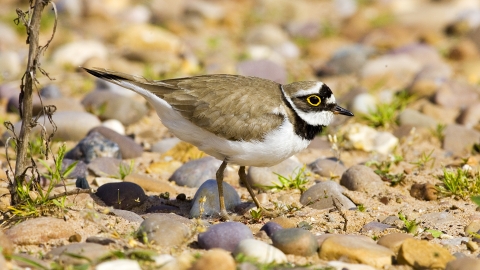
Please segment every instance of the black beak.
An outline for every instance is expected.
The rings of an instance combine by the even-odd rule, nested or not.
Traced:
[[[333,108],[332,112],[335,114],[339,114],[349,116],[354,116],[354,114],[348,110],[338,105],[337,105]]]

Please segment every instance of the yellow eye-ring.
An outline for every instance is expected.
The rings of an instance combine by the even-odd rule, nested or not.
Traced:
[[[308,99],[306,99],[309,104],[313,106],[319,106],[321,103],[321,98],[319,96],[315,95],[311,95],[306,98]]]

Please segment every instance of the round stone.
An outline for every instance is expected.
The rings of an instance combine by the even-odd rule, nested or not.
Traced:
[[[216,180],[211,179],[204,182],[199,188],[195,194],[193,200],[192,207],[190,211],[190,217],[197,217],[214,216],[220,214],[220,207],[218,190],[218,186]],[[237,205],[239,205],[241,202],[240,198],[237,192],[232,186],[225,182],[222,182],[223,186],[225,207],[227,211],[233,211]]]
[[[146,200],[147,196],[142,188],[138,185],[134,183],[128,182],[120,182],[116,183],[108,183],[103,185],[98,188],[95,194],[97,196],[108,206],[112,206],[117,209],[130,210],[134,208],[143,204]]]
[[[349,168],[341,177],[340,184],[350,190],[355,191],[364,191],[375,194],[379,192],[384,189],[384,184],[380,177],[370,168],[366,166],[362,165],[356,165]]]
[[[139,239],[143,241],[148,241],[148,242],[163,248],[171,248],[178,247],[184,243],[191,236],[193,224],[189,219],[173,214],[166,214],[158,213],[156,214],[150,214],[141,224],[137,234]]]
[[[215,248],[208,251],[201,256],[193,265],[189,270],[204,270],[208,269],[229,270],[235,270],[236,266],[235,262],[230,253],[221,249]]]
[[[265,232],[270,238],[273,234],[273,233],[279,230],[283,229],[283,227],[279,224],[275,222],[271,221],[270,221],[261,227],[260,231],[265,231]]]
[[[233,252],[237,246],[242,240],[247,239],[253,239],[252,233],[248,227],[242,223],[236,222],[228,222],[224,223],[220,223],[212,226],[205,232],[198,235],[198,243],[200,247],[206,249],[219,248],[223,249],[227,251]]]
[[[357,207],[352,201],[342,194],[344,188],[337,183],[333,181],[325,181],[317,184],[311,187],[304,192],[301,197],[300,200],[301,203],[315,209],[326,209],[330,208],[335,207],[333,200],[338,200],[339,204],[342,209],[349,209]]]
[[[396,254],[398,254],[398,252],[404,240],[411,238],[414,238],[410,235],[405,233],[392,233],[381,237],[376,243],[380,245],[388,248],[394,252]]]
[[[409,265],[416,268],[423,269],[443,269],[446,267],[447,263],[455,259],[455,258],[448,250],[441,246],[424,240],[419,240],[412,238],[404,240],[399,250],[398,257],[398,264],[404,264]]]
[[[89,131],[89,135],[93,132],[97,132],[107,139],[115,143],[119,146],[122,159],[130,159],[142,156],[143,151],[143,147],[135,142],[134,140],[129,137],[122,135],[111,129],[107,127],[103,126],[98,126],[100,127],[96,127]]]
[[[290,228],[276,231],[272,236],[273,246],[277,248],[287,254],[290,254],[302,256],[312,256],[317,252],[318,248],[318,244],[316,239],[314,235],[308,231],[298,228]]]
[[[241,241],[232,254],[235,256],[242,254],[245,256],[255,258],[258,262],[263,264],[276,263],[283,263],[287,262],[287,258],[285,254],[280,250],[266,243],[259,240],[251,239],[246,239]]]
[[[204,157],[204,158],[193,160],[186,163],[176,170],[173,174],[168,180],[175,182],[178,186],[197,187],[201,186],[205,181],[209,179],[216,179],[216,172],[219,168],[222,162],[212,157]]]
[[[341,176],[346,170],[346,168],[340,161],[332,159],[326,158],[320,158],[309,164],[308,167],[312,172],[321,176],[326,177]]]

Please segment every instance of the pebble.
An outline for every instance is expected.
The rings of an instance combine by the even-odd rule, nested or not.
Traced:
[[[151,214],[141,223],[137,233],[139,240],[144,241],[148,241],[148,243],[153,244],[162,248],[172,248],[179,247],[188,240],[192,233],[193,222],[188,219],[174,214],[168,214],[159,213],[155,214]]]
[[[138,60],[152,63],[156,62],[160,63],[164,62],[166,64],[174,62],[177,55],[182,52],[182,43],[176,35],[162,28],[149,24],[132,24],[124,28],[123,31],[118,32],[114,42],[115,46],[123,51],[124,55],[131,59],[133,58]]]
[[[48,84],[46,85],[40,89],[40,95],[45,98],[47,99],[51,99],[63,97],[59,87],[55,84]]]
[[[385,231],[386,229],[393,228],[393,226],[379,222],[374,221],[370,221],[372,222],[369,222],[362,227],[361,232],[368,232],[379,233]]]
[[[347,263],[340,261],[329,261],[327,264],[327,266],[332,267],[336,270],[375,270],[376,268],[367,265],[361,264],[355,264]]]
[[[124,125],[130,125],[140,120],[148,111],[146,104],[135,99],[109,91],[98,91],[93,91],[86,95],[82,101],[82,103],[88,110],[100,113],[99,117],[103,120],[114,119],[118,120]]]
[[[108,206],[112,206],[117,209],[130,210],[134,208],[143,204],[147,200],[147,196],[143,190],[140,186],[134,183],[128,182],[120,182],[116,183],[108,183],[100,186],[95,194],[97,196]]]
[[[86,177],[88,174],[87,164],[80,160],[76,160],[65,158],[62,161],[62,166],[61,164],[62,171],[65,171],[72,163],[77,162],[73,170],[70,174],[68,174],[67,178],[71,178],[73,179],[81,177]]]
[[[442,84],[450,79],[452,75],[452,69],[448,65],[444,64],[432,64],[430,65],[424,66],[422,70],[416,75],[411,84],[407,89],[408,93],[414,95],[418,97],[432,97],[435,93],[435,91],[439,89]]]
[[[195,194],[192,203],[192,207],[190,211],[190,216],[194,218],[202,217],[207,216],[213,216],[219,214],[220,210],[219,200],[218,193],[218,188],[216,180],[211,179],[204,182],[199,188]],[[227,211],[233,211],[234,208],[241,203],[240,198],[236,190],[232,186],[225,182],[223,182],[224,198]]]
[[[128,175],[124,178],[125,183],[126,182],[132,182],[137,184],[145,190],[157,193],[163,193],[167,192],[171,195],[175,194],[177,193],[174,187],[168,182],[164,180],[158,179],[153,178],[146,175],[141,174],[137,173],[132,173]]]
[[[161,153],[162,154],[168,151],[178,144],[181,140],[175,137],[170,138],[164,139],[163,139],[155,143],[151,146],[151,152],[157,153]]]
[[[184,164],[173,173],[169,179],[169,181],[173,181],[179,186],[196,187],[200,187],[206,181],[209,179],[216,179],[216,172],[220,166],[222,162],[212,157],[203,157],[205,158],[196,159],[188,162]]]
[[[125,135],[125,128],[123,124],[119,121],[115,119],[108,119],[110,120],[106,120],[101,123],[101,126],[104,127],[108,128],[114,131],[119,134],[124,135]]]
[[[436,200],[438,196],[438,192],[436,187],[432,184],[428,183],[416,183],[411,186],[410,193],[410,195],[415,198],[421,200],[429,201]]]
[[[115,143],[119,146],[122,159],[130,159],[142,156],[143,151],[143,147],[135,142],[133,139],[124,135],[120,134],[113,130],[107,127],[101,126],[96,127],[89,131],[89,134],[95,132],[99,133],[107,139]]]
[[[319,256],[320,259],[329,261],[334,260],[340,260],[352,263],[357,263],[369,265],[378,268],[384,268],[392,264],[392,258],[394,255],[393,251],[387,248],[357,236],[345,235],[335,235],[324,240],[320,247]]]
[[[465,228],[464,231],[467,235],[471,235],[473,233],[478,233],[480,230],[480,220],[474,220],[468,224]]]
[[[331,178],[336,176],[338,177],[342,175],[346,170],[346,168],[341,161],[339,161],[333,158],[319,158],[313,162],[309,164],[308,163],[308,168],[314,173],[324,177],[329,177]]]
[[[458,117],[457,122],[458,120],[458,123],[470,129],[475,128],[480,122],[480,103],[476,102],[478,103],[476,103],[465,108]]]
[[[13,243],[7,235],[1,230],[0,231],[0,247],[2,247],[2,252],[1,250],[0,254],[7,255],[11,255],[14,251],[14,245]]]
[[[99,157],[110,157],[114,158],[121,159],[122,157],[118,144],[109,140],[99,133],[94,131],[90,133],[84,138],[71,150],[66,153],[65,157],[70,159],[81,160],[87,164],[91,162],[95,159]]]
[[[105,60],[108,55],[108,49],[101,42],[93,40],[78,40],[62,45],[56,49],[53,53],[52,57],[52,61],[58,66],[71,66],[76,67],[81,66],[89,59],[93,58],[97,58]]]
[[[470,154],[473,144],[480,142],[480,132],[472,129],[469,129],[463,126],[455,124],[451,124],[446,126],[444,130],[444,137],[442,146],[444,150],[449,151],[456,155]]]
[[[291,219],[285,216],[280,216],[272,219],[271,221],[276,223],[280,225],[281,227],[286,229],[287,228],[296,228],[297,226],[294,220]]]
[[[54,248],[45,255],[45,258],[56,261],[62,264],[81,264],[90,263],[110,254],[110,250],[105,246],[94,243],[73,243],[71,244],[62,246]],[[69,254],[74,254],[77,256],[72,256]]]
[[[368,126],[358,123],[353,124],[347,124],[342,127],[340,132],[344,135],[345,142],[345,147],[350,148],[361,150],[368,152],[375,152],[386,155],[390,153],[396,147],[398,143],[398,139],[392,134],[388,132],[384,131],[378,131]]]
[[[277,263],[279,264],[287,262],[287,258],[285,254],[280,250],[266,243],[259,240],[251,239],[246,239],[241,241],[233,252],[233,254],[235,257],[241,254],[248,257],[255,258],[258,263],[264,264]]]
[[[445,270],[475,270],[480,269],[480,259],[476,258],[465,257],[461,258],[458,258],[447,263]]]
[[[20,55],[17,52],[13,51],[5,50],[1,52],[0,53],[0,78],[4,81],[9,81],[19,76],[19,75],[22,70],[22,64]]]
[[[52,118],[57,128],[57,129],[53,137],[53,139],[61,141],[78,141],[85,137],[90,129],[91,129],[101,124],[97,117],[90,113],[82,112],[62,111],[64,112],[57,112],[53,114]],[[44,116],[40,116],[38,123],[45,123],[45,126],[47,134],[53,134],[53,128],[48,119]],[[33,128],[33,134],[40,134],[41,128],[37,126]],[[19,132],[21,125],[21,121],[15,124],[15,130]]]
[[[191,270],[204,270],[208,269],[229,270],[236,270],[236,264],[230,253],[224,250],[218,248],[214,248],[209,250],[205,253],[192,265]]]
[[[248,60],[238,63],[237,67],[237,71],[239,75],[248,76],[253,76],[271,80],[282,84],[287,82],[287,75],[288,77],[287,71],[284,67],[270,60],[266,59],[259,59],[257,60]]]
[[[116,216],[124,219],[130,222],[139,223],[143,222],[144,220],[141,216],[133,212],[125,210],[119,209],[111,209],[110,212],[114,214]]]
[[[103,262],[99,264],[95,267],[95,270],[141,270],[141,268],[139,264],[136,260],[126,259],[116,259],[118,260],[114,260]]]
[[[450,80],[442,84],[433,97],[433,101],[438,104],[446,108],[455,108],[459,109],[475,104],[480,96],[478,87],[464,82]]]
[[[444,269],[449,261],[456,259],[448,250],[444,248],[439,245],[423,240],[419,240],[410,238],[404,240],[399,250],[397,260],[399,264],[405,264],[417,268],[422,269]]]
[[[288,229],[284,229],[274,232],[271,238],[272,240],[273,246],[277,248],[286,254],[290,254],[302,256],[311,256],[317,253],[318,249],[318,244],[316,239],[314,235],[310,232],[306,230],[298,228],[290,228]]]
[[[372,94],[368,93],[360,93],[355,96],[351,102],[351,109],[354,113],[363,114],[370,114],[370,113],[375,111],[376,109],[377,104],[377,100]]]
[[[400,248],[404,240],[414,238],[410,235],[405,233],[393,233],[382,236],[379,240],[378,238],[377,244],[385,247],[390,249],[391,250],[396,254],[398,254]]]
[[[317,71],[317,75],[339,75],[346,74],[355,73],[362,69],[363,66],[366,62],[370,55],[372,55],[374,51],[373,47],[360,44],[355,44],[351,45],[348,45],[338,49],[322,68],[320,71]]]
[[[96,176],[103,177],[115,177],[120,178],[120,164],[122,164],[127,168],[129,168],[129,164],[127,164],[119,159],[112,157],[98,157],[94,159],[93,159],[87,166],[90,171]]]
[[[206,249],[220,248],[230,252],[233,252],[240,242],[245,239],[253,239],[252,233],[248,227],[242,223],[238,222],[227,222],[213,225],[209,227],[207,231],[198,235],[198,243],[201,248]]]
[[[333,201],[334,199],[338,200],[340,207],[345,210],[355,208],[356,206],[352,201],[342,194],[344,188],[337,183],[333,181],[325,181],[317,184],[311,187],[304,192],[301,197],[300,201],[303,205],[307,205],[312,208],[317,209],[326,209],[330,208],[335,207]]]
[[[410,109],[406,108],[408,109],[405,109],[399,114],[398,119],[400,125],[406,125],[416,127],[421,127],[430,128],[434,129],[438,124],[438,122],[434,119],[416,110]]]
[[[61,219],[50,217],[41,217],[27,220],[15,225],[4,232],[7,237],[16,245],[37,245],[44,244],[51,240],[64,239],[68,239],[71,235],[76,234],[74,230],[68,223]]]
[[[369,167],[362,165],[356,165],[349,168],[341,177],[340,184],[350,190],[355,191],[363,191],[374,194],[378,194],[380,192],[385,188],[385,184],[377,174]]]
[[[123,182],[123,180],[117,178],[105,177],[95,177],[92,183],[97,186],[99,187],[106,184],[111,183],[116,183]]]
[[[257,167],[249,166],[247,174],[247,180],[253,188],[261,188],[267,186],[272,186],[281,184],[277,174],[287,177],[293,176],[301,170],[303,166],[296,157],[292,157],[287,159],[276,165],[269,167]]]
[[[43,114],[43,110],[44,106],[55,106],[56,110],[55,112],[86,112],[83,106],[78,100],[67,97],[59,97],[57,98],[43,98],[42,102],[38,99],[34,99],[32,111],[33,115]]]
[[[445,124],[451,124],[455,122],[457,118],[459,113],[457,109],[447,108],[434,104],[430,102],[425,102],[422,107],[421,110],[424,114],[429,116],[436,120],[440,123]]]
[[[95,236],[90,236],[84,241],[87,243],[94,243],[102,245],[107,245],[115,243],[115,240],[111,239],[111,238]]]
[[[283,229],[283,227],[279,224],[275,222],[271,221],[270,221],[261,227],[260,231],[265,231],[265,232],[270,238],[273,234],[273,233],[279,230]]]

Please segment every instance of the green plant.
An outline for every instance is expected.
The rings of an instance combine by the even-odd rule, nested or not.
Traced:
[[[410,163],[416,165],[419,169],[423,170],[430,161],[432,169],[435,164],[435,160],[436,160],[432,155],[434,151],[434,149],[433,149],[427,154],[424,152],[423,151],[419,159],[415,162],[412,162]]]
[[[402,184],[406,176],[402,173],[395,174],[391,174],[390,171],[392,165],[398,165],[400,161],[404,161],[402,156],[395,155],[394,154],[393,159],[384,160],[380,162],[378,161],[370,161],[366,163],[367,166],[374,167],[374,172],[381,177],[383,181],[390,182],[391,186],[395,186],[399,184]]]
[[[480,176],[478,172],[471,175],[466,171],[460,168],[455,171],[451,171],[444,168],[443,171],[443,176],[439,177],[442,182],[442,185],[438,186],[438,189],[441,194],[448,196],[457,196],[464,199],[470,196],[480,194]]]
[[[438,230],[432,229],[426,229],[428,230],[424,230],[429,233],[435,238],[438,238],[444,233]]]
[[[258,208],[254,208],[249,211],[249,212],[252,218],[252,219],[255,223],[260,222],[263,217],[262,209],[260,208],[256,209]]]
[[[45,178],[49,179],[49,184],[45,191],[40,184],[40,180],[35,180],[27,181],[22,184],[18,184],[16,190],[21,202],[14,206],[10,206],[9,209],[13,216],[21,218],[60,213],[61,214],[65,211],[66,205],[65,206],[66,196],[51,196],[51,193],[54,187],[65,179],[74,169],[77,163],[75,162],[71,164],[64,170],[62,170],[62,162],[67,149],[64,143],[59,149],[56,158],[54,158],[54,166],[50,167],[46,160],[39,159],[38,161],[47,169],[47,173],[43,175]]]
[[[306,185],[309,181],[307,172],[305,172],[306,167],[304,165],[302,168],[295,170],[294,171],[291,176],[287,177],[284,176],[276,173],[273,173],[278,176],[279,183],[274,183],[274,185],[270,186],[263,186],[264,188],[272,190],[286,190],[297,189],[302,193],[307,189]]]
[[[434,137],[436,137],[439,141],[443,141],[444,137],[444,133],[446,126],[445,124],[437,124],[435,128],[430,129],[430,131]]]
[[[408,233],[416,234],[418,228],[418,224],[420,224],[415,220],[408,220],[406,216],[401,212],[399,212],[398,215],[399,219],[404,223],[405,229]]]
[[[410,95],[405,91],[399,91],[393,98],[392,103],[380,103],[376,105],[375,109],[371,110],[369,113],[362,116],[362,119],[366,120],[368,125],[375,127],[380,127],[388,129],[393,126],[397,125],[397,117],[399,112],[403,110],[406,106],[414,97]]]
[[[366,208],[363,204],[359,204],[357,207],[357,209],[361,212],[366,212]]]
[[[130,165],[126,165],[122,162],[120,162],[119,167],[119,171],[118,178],[122,180],[124,180],[126,176],[127,176],[133,172],[134,166],[134,160],[131,160],[129,164]]]

